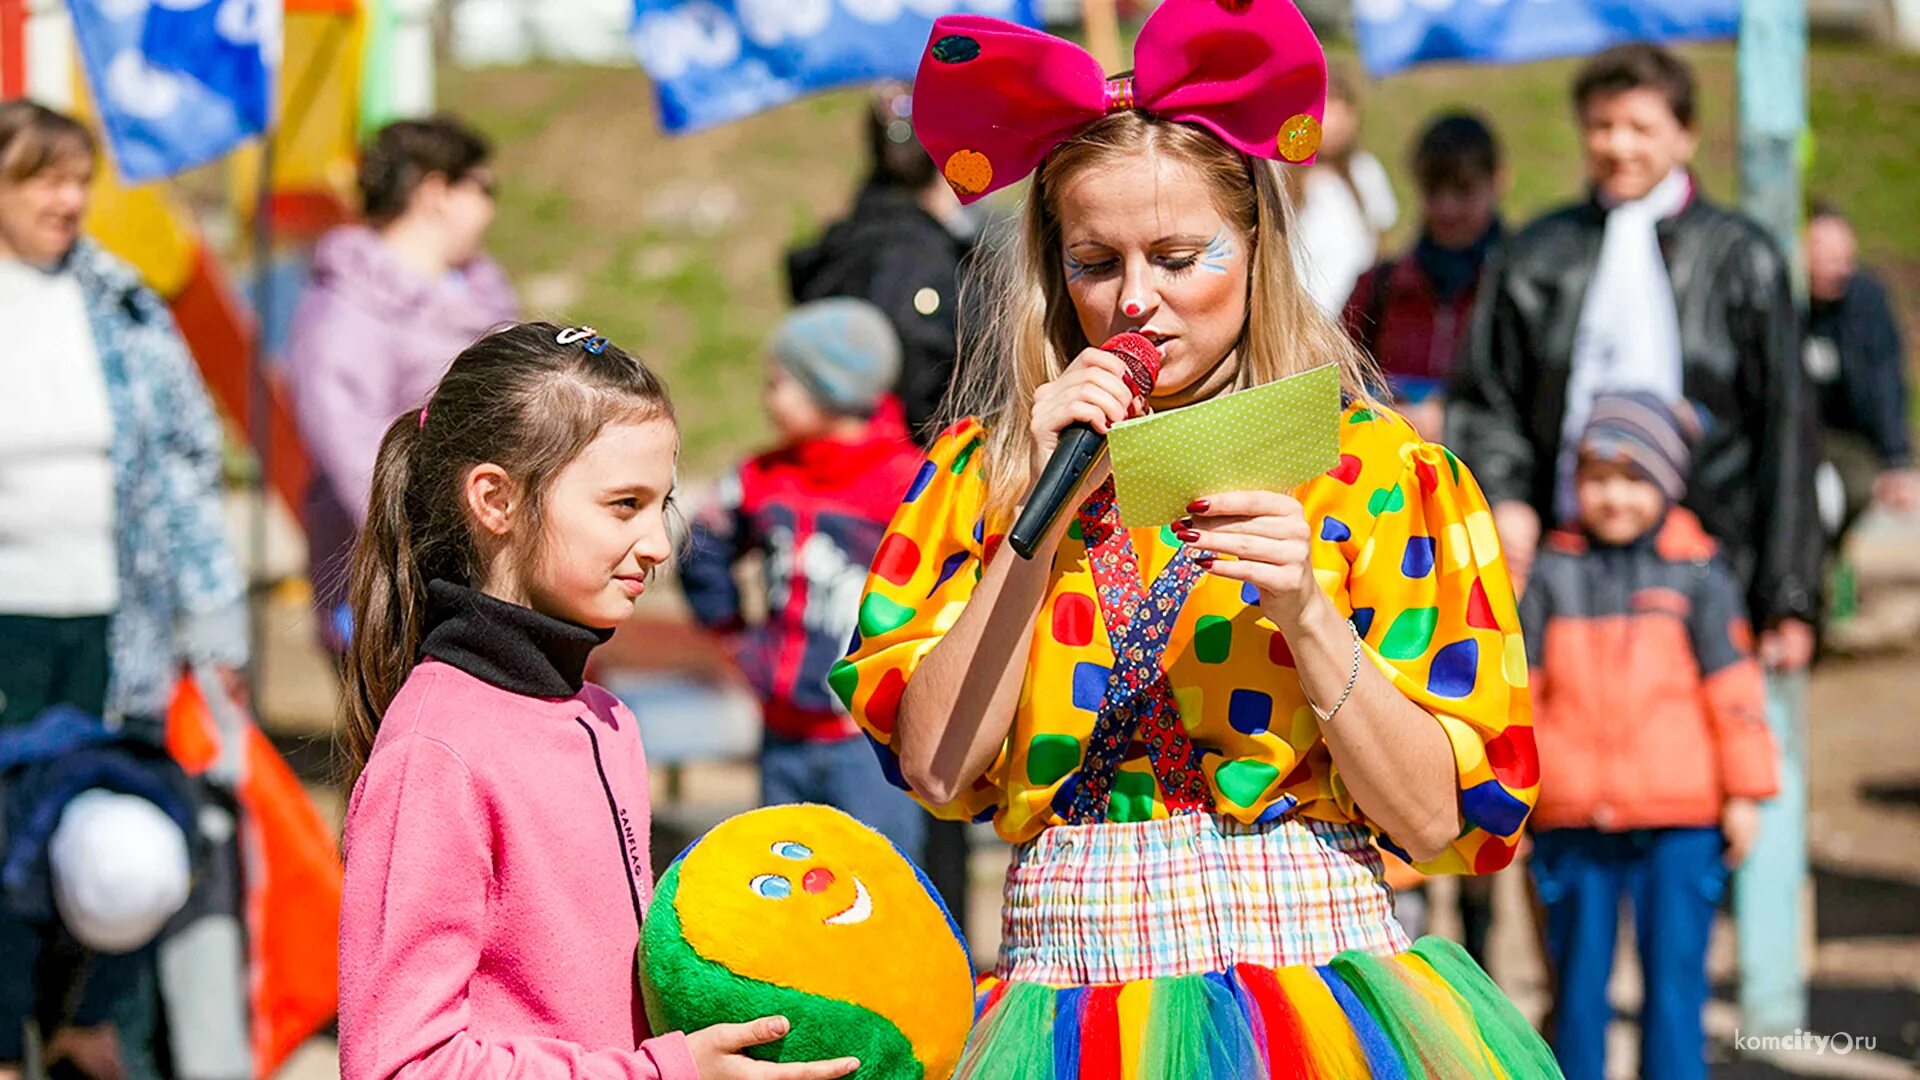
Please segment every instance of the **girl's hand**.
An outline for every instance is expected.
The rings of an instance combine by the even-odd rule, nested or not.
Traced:
[[[1033,441],[1032,474],[1037,477],[1043,470],[1058,443],[1061,432],[1074,422],[1084,422],[1104,436],[1113,423],[1145,412],[1145,401],[1127,386],[1125,364],[1112,353],[1092,348],[1084,349],[1059,378],[1036,389],[1029,431]]]
[[[1311,534],[1303,507],[1292,495],[1246,490],[1196,500],[1188,508],[1190,517],[1174,524],[1176,534],[1187,544],[1221,557],[1217,562],[1203,557],[1202,564],[1213,575],[1251,584],[1258,590],[1262,611],[1287,638],[1295,640],[1310,615],[1317,614],[1319,605],[1330,603],[1315,578],[1310,558]]]
[[[1749,798],[1736,797],[1727,799],[1720,819],[1725,843],[1724,860],[1729,870],[1737,869],[1747,856],[1758,833],[1760,823],[1758,802]]]
[[[790,1025],[785,1017],[762,1017],[746,1024],[719,1024],[686,1034],[687,1043],[701,1080],[831,1080],[851,1074],[861,1066],[856,1058],[844,1058],[825,1062],[773,1063],[750,1058],[742,1052],[748,1048],[776,1041],[788,1033]]]

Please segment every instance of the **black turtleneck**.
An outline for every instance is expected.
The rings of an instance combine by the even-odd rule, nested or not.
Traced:
[[[558,699],[579,693],[584,683],[584,671],[590,652],[612,636],[613,630],[597,630],[541,614],[533,610],[442,579],[429,581],[428,629],[420,647],[422,655],[439,660],[511,693]]]

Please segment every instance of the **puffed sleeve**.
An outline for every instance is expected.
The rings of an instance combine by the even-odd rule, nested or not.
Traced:
[[[1468,470],[1443,447],[1411,439],[1398,449],[1404,464],[1396,485],[1372,492],[1373,526],[1352,563],[1349,585],[1355,624],[1372,659],[1406,697],[1433,715],[1452,745],[1465,829],[1447,851],[1416,866],[1424,873],[1489,873],[1507,866],[1537,796],[1539,774],[1527,684],[1527,657],[1510,576],[1499,547],[1488,502]],[[1388,837],[1381,842],[1400,853]]]
[[[963,420],[938,437],[911,484],[879,546],[864,591],[849,655],[833,667],[828,683],[875,746],[888,779],[900,789],[911,791],[901,775],[894,727],[902,695],[912,675],[964,609],[983,571],[983,558],[998,546],[999,536],[988,537],[983,515],[986,494],[981,474],[986,432],[976,420]],[[927,806],[938,817],[966,820],[989,814],[1000,805],[1004,755],[954,802]]]

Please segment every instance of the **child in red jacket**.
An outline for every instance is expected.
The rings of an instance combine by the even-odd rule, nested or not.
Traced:
[[[909,858],[920,859],[925,814],[885,778],[876,756],[828,687],[829,672],[849,648],[868,571],[888,523],[923,462],[908,435],[899,401],[891,392],[900,372],[902,345],[883,311],[863,299],[836,298],[805,303],[786,316],[770,343],[763,403],[781,445],[746,461],[697,516],[681,579],[698,622],[733,639],[737,661],[762,702],[765,731],[760,764],[763,803],[815,802],[839,807],[888,836]],[[748,625],[734,578],[734,565],[752,553],[759,553],[767,608],[764,617]]]
[[[1742,860],[1757,830],[1757,801],[1776,794],[1775,750],[1764,720],[1764,690],[1739,587],[1695,517],[1679,505],[1689,460],[1690,419],[1650,392],[1598,396],[1580,444],[1577,477],[1578,528],[1554,536],[1540,556],[1521,606],[1542,770],[1531,868],[1547,911],[1548,945],[1560,984],[1553,1047],[1569,1080],[1601,1080],[1609,1012],[1607,996],[1621,896],[1631,901],[1645,984],[1640,1075],[1652,1079],[1705,1077],[1701,1015],[1707,997],[1706,950],[1710,925],[1731,868]]]

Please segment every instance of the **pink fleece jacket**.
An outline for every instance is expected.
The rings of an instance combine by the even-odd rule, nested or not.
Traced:
[[[343,1080],[471,1078],[617,1078],[621,1080],[698,1080],[683,1034],[650,1037],[635,976],[639,918],[650,895],[648,774],[635,719],[610,693],[588,683],[572,697],[539,698],[508,692],[447,663],[426,659],[412,672],[384,716],[371,758],[352,795],[345,834],[346,870],[341,939],[339,1028]]]

